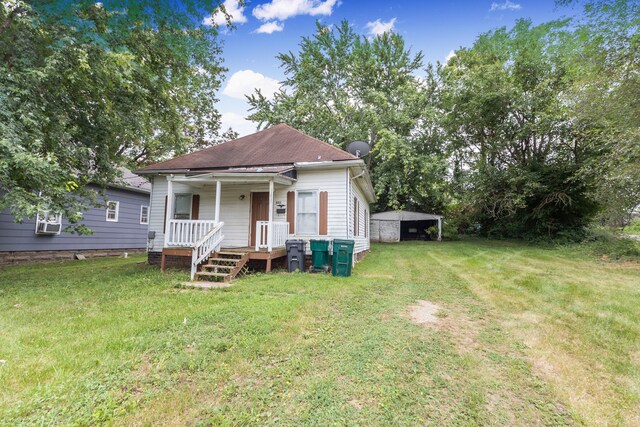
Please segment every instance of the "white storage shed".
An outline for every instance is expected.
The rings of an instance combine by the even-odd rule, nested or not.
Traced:
[[[439,215],[416,212],[396,210],[373,214],[370,216],[370,240],[373,242],[397,242],[407,240],[426,240],[428,237],[425,230],[432,226],[438,226],[438,236],[437,240],[441,240],[442,230],[442,216]]]

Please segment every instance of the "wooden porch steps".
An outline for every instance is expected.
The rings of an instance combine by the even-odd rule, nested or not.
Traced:
[[[240,274],[246,273],[246,264],[249,259],[249,252],[235,252],[219,251],[212,254],[208,259],[207,263],[202,265],[200,271],[196,272],[195,277],[196,280],[203,278],[210,280],[214,279],[218,281],[228,282],[236,277]]]

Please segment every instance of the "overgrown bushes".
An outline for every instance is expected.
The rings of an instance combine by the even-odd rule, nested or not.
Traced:
[[[607,228],[598,227],[589,229],[583,243],[584,248],[588,253],[605,258],[616,260],[640,260],[640,242],[634,240],[629,238],[622,237]]]

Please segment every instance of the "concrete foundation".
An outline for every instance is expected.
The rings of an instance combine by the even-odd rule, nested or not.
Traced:
[[[0,252],[0,265],[9,265],[25,263],[44,262],[60,260],[74,260],[77,253],[87,258],[94,258],[114,256],[120,256],[125,252],[131,255],[144,253],[146,249],[134,248],[124,248],[122,249],[104,249],[82,250],[64,250],[42,251],[27,251],[5,252]]]

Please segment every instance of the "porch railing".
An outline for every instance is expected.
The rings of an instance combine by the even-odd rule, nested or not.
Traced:
[[[174,246],[190,247],[200,240],[212,230],[216,226],[216,222],[212,220],[182,220],[170,219],[167,225],[165,236],[165,247]]]
[[[288,237],[289,229],[289,223],[281,221],[256,221],[256,251],[263,249],[270,251],[274,248],[285,246],[285,243]]]
[[[222,231],[224,223],[221,222],[216,225],[193,245],[192,253],[191,272],[191,280],[193,280],[199,264],[205,260],[212,252],[218,249],[224,238]]]

